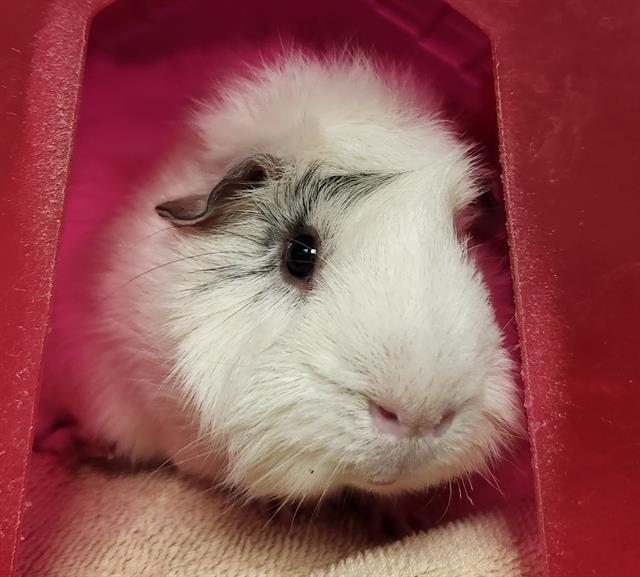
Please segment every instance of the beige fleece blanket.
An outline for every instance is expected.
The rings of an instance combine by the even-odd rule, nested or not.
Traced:
[[[320,519],[293,525],[265,525],[265,517],[253,508],[230,507],[227,497],[203,490],[169,472],[128,474],[112,473],[86,466],[72,473],[63,468],[51,457],[35,454],[28,494],[18,573],[19,577],[272,577],[276,576],[357,577],[544,577],[543,560],[531,506],[473,517],[386,545],[371,543],[354,519]]]

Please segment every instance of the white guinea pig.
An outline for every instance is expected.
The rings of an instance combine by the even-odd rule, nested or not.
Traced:
[[[386,495],[424,488],[483,468],[519,426],[521,414],[512,368],[477,260],[470,253],[464,233],[465,217],[480,189],[471,150],[454,136],[409,78],[358,56],[320,59],[292,53],[229,82],[193,116],[194,134],[153,179],[107,220],[95,241],[63,250],[45,371],[44,406],[62,406],[79,422],[86,435],[134,462],[170,460],[186,471],[228,485],[250,497],[315,498],[349,487]]]

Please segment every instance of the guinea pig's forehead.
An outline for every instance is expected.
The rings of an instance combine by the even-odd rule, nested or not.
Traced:
[[[294,214],[297,221],[307,222],[311,217],[321,215],[323,208],[330,206],[335,210],[347,210],[355,204],[365,199],[380,189],[398,175],[391,172],[355,171],[351,172],[330,170],[318,163],[308,167],[296,177],[280,182],[274,189],[274,201],[282,208]]]

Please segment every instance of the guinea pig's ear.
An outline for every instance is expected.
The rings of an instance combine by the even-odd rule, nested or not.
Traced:
[[[271,156],[259,155],[246,160],[233,167],[214,187],[208,195],[196,195],[184,197],[168,201],[156,207],[157,214],[179,226],[194,225],[218,216],[231,201],[240,199],[242,195],[262,186],[268,181],[274,178],[277,171],[278,164]]]

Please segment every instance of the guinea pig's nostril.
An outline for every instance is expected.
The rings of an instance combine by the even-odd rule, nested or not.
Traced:
[[[375,409],[382,418],[386,420],[394,422],[398,422],[398,418],[395,413],[376,403],[375,405]]]
[[[409,428],[399,420],[398,415],[393,411],[373,401],[369,401],[369,410],[375,429],[380,433],[398,437],[408,436]]]
[[[433,429],[433,433],[435,437],[441,437],[449,430],[454,419],[456,414],[454,410],[449,410],[443,414],[441,420],[437,423]]]

